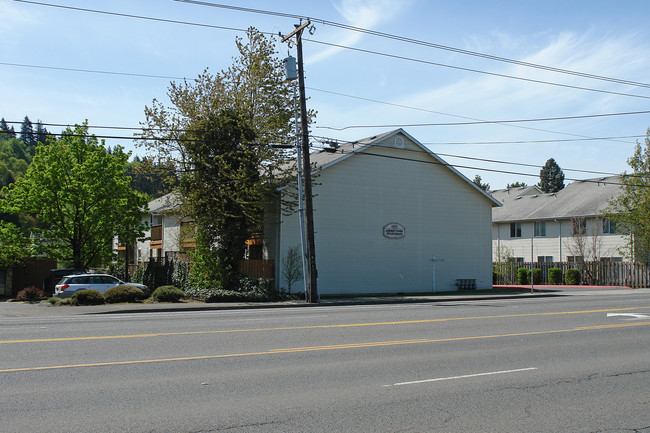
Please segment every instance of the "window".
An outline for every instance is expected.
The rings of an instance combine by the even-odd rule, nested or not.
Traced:
[[[545,237],[546,235],[546,225],[544,221],[540,221],[542,222],[534,222],[534,236],[537,237]]]
[[[553,261],[553,256],[538,256],[537,258],[537,262],[540,263],[552,263]]]
[[[569,264],[573,264],[584,263],[584,257],[582,256],[567,256],[567,261]]]
[[[584,218],[574,218],[572,221],[572,234],[575,235],[582,236],[586,234],[586,219]]]
[[[510,237],[514,238],[517,237],[521,237],[521,223],[511,223],[510,226]]]
[[[616,227],[616,223],[609,220],[610,219],[604,218],[603,221],[603,233],[608,234],[613,234],[617,233]]]
[[[612,263],[621,263],[623,262],[623,258],[621,257],[601,257],[600,260],[601,262]]]

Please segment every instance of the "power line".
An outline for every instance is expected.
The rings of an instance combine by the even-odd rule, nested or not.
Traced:
[[[467,169],[504,174],[532,177],[539,177],[539,174],[535,174],[503,170],[478,167],[453,164],[439,161],[428,161],[404,157],[400,157],[392,155],[385,155],[368,152],[354,151],[350,152],[342,150],[334,150],[333,153],[349,154],[353,154],[371,156],[419,163],[439,165],[456,169]],[[565,180],[573,181],[597,183],[599,180],[586,179],[570,178],[565,177]],[[607,184],[623,186],[650,187],[650,185],[629,185],[619,182],[614,182],[608,181]],[[620,174],[615,174],[615,176],[623,176]],[[626,175],[629,177],[633,177],[633,175]],[[601,183],[604,181],[600,180]]]
[[[535,168],[536,169],[542,169],[543,166],[533,164],[521,163],[510,161],[497,160],[450,154],[434,152],[436,155],[441,156],[478,161],[500,164]],[[567,171],[610,176],[617,176],[621,173],[606,172],[587,170],[580,169],[562,168],[563,171]],[[329,139],[325,137],[318,137],[322,143],[330,143],[338,140]],[[332,152],[331,148],[324,147],[320,148],[313,146],[313,148],[326,150]],[[402,151],[419,152],[418,150],[402,149]],[[385,148],[384,146],[376,146],[374,147]],[[341,152],[346,153],[342,149]]]
[[[487,141],[465,142],[423,142],[424,145],[483,145],[506,144],[526,144],[549,143],[585,141],[595,141],[600,140],[604,141],[625,139],[634,138],[636,139],[644,137],[646,135],[630,135],[626,136],[619,136],[597,137],[585,138],[563,139],[530,140],[499,141]]]
[[[366,50],[358,48],[308,39],[304,38],[303,40],[328,46],[403,60],[483,74],[505,78],[575,89],[636,98],[650,99],[650,96],[637,95],[558,83],[484,71],[470,68],[466,68],[402,56],[389,54],[371,50]],[[142,19],[176,24],[180,24],[242,32],[246,32],[248,30],[230,27],[210,25],[183,21],[166,19],[137,15],[82,8],[25,0],[13,0],[19,2],[38,5],[124,17]],[[650,87],[648,84],[604,77],[537,65],[538,67],[549,70],[564,71],[588,78],[601,79],[608,81],[618,82],[639,87]],[[273,13],[265,11],[201,2],[194,3],[249,12],[256,12],[300,19],[300,15]],[[346,25],[324,20],[316,20],[324,24],[335,25],[340,27]],[[380,32],[365,30],[369,33],[379,35]],[[350,30],[355,29],[359,31],[364,29],[347,26]],[[259,32],[268,35],[276,35],[269,32]],[[525,66],[535,65],[522,62],[520,63]],[[189,3],[193,3],[188,0],[175,0]],[[519,62],[513,60],[502,58],[511,62]],[[405,42],[409,42],[409,38],[403,38]],[[402,38],[393,35],[393,39]],[[461,52],[466,50],[452,49]],[[484,57],[489,55],[480,55]],[[477,55],[482,53],[474,53]]]
[[[646,99],[650,99],[650,96],[644,96],[604,90],[572,85],[551,82],[547,81],[532,79],[497,73],[484,71],[470,68],[455,66],[397,55],[385,53],[377,51],[364,49],[331,43],[323,42],[305,38],[304,40],[315,43],[369,54],[373,54],[391,58],[442,67],[494,76],[541,84],[551,85],[561,87],[622,96]]]
[[[477,52],[406,37],[358,27],[322,19],[292,14],[249,8],[213,3],[195,0],[173,0],[179,2],[247,12],[298,19],[307,18],[312,21],[316,21],[322,24],[375,36],[428,47],[457,53],[472,56],[479,57],[500,62],[504,62],[526,67],[535,68],[557,73],[573,75],[586,78],[611,82],[639,87],[643,87],[650,88],[650,84],[626,80],[586,73],[511,59],[504,57]]]
[[[309,89],[314,91],[326,93],[349,98],[361,100],[391,106],[442,115],[476,121],[484,121],[486,120],[471,117],[448,113],[416,107],[382,101],[370,98],[362,97],[321,89],[306,87]],[[579,137],[585,140],[595,140],[600,139],[581,135],[544,129],[514,124],[505,123],[504,126],[535,131]],[[609,138],[602,138],[608,140],[622,142],[615,137],[611,137]],[[629,136],[621,138],[633,138],[644,137],[642,136]],[[432,144],[456,144],[454,143],[429,143]],[[459,143],[462,144],[472,144],[470,143]],[[571,141],[574,139],[569,139],[567,141]],[[540,142],[544,142],[542,139]]]
[[[130,18],[169,23],[175,24],[179,24],[223,30],[242,32],[246,32],[248,30],[224,26],[220,26],[191,22],[176,20],[157,18],[146,16],[121,13],[92,9],[75,7],[55,4],[34,1],[26,0],[15,0],[13,1],[36,5],[72,10],[102,14]],[[264,33],[270,35],[274,35],[271,33]]]
[[[84,69],[71,68],[50,66],[46,66],[26,64],[16,63],[0,62],[0,65],[9,66],[32,68],[40,69],[57,70],[71,72],[81,72],[111,75],[126,76],[130,76],[148,78],[173,79],[185,79],[185,77],[179,77],[147,74],[143,74],[123,72],[115,72],[98,70]]]
[[[314,128],[327,129],[339,131],[356,128],[371,128],[384,127],[388,128],[399,127],[443,126],[462,126],[488,124],[522,123],[531,122],[566,120],[570,120],[592,118],[596,118],[627,115],[648,114],[650,111],[638,111],[634,112],[611,113],[573,116],[525,119],[507,120],[483,121],[462,122],[446,123],[427,123],[405,124],[393,124],[371,125],[352,125],[341,128],[330,127],[326,126],[314,126]]]

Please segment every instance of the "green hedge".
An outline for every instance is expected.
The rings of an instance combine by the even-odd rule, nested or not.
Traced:
[[[134,303],[141,299],[145,298],[144,292],[140,289],[136,287],[128,285],[119,285],[112,288],[105,292],[104,297],[107,303]]]
[[[72,295],[70,303],[73,305],[101,305],[105,303],[105,300],[101,293],[95,290],[84,289],[76,292]]]
[[[533,276],[533,284],[538,285],[542,284],[543,282],[543,273],[541,269],[535,268],[532,270]]]
[[[562,284],[562,270],[559,268],[550,268],[548,271],[548,283],[552,285],[558,285]]]
[[[581,280],[580,275],[580,271],[577,269],[568,269],[565,274],[565,284],[570,285],[579,285]]]
[[[526,268],[521,267],[517,269],[517,284],[522,285],[530,284],[529,283],[529,277],[530,271]]]

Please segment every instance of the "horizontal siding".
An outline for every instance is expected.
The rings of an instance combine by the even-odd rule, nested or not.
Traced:
[[[575,255],[571,250],[575,244],[572,234],[572,223],[569,219],[559,221],[546,221],[546,237],[533,237],[532,246],[533,251],[531,255],[531,239],[533,232],[533,222],[521,222],[522,238],[510,238],[510,223],[494,223],[492,230],[493,255],[497,257],[497,250],[499,246],[508,248],[514,257],[521,257],[526,261],[537,261],[537,256],[552,256],[554,261],[566,261],[567,256]],[[626,237],[620,234],[605,234],[599,233],[596,237],[599,244],[599,257],[623,257],[622,251],[627,243]],[[593,243],[593,232],[598,229],[593,220],[588,222],[586,238],[588,243]]]
[[[480,288],[491,287],[491,202],[475,189],[445,167],[429,163],[434,160],[427,153],[375,148],[368,152],[389,156],[422,160],[428,162],[415,162],[361,154],[347,159],[325,170],[315,179],[314,198],[315,242],[320,294],[426,292],[432,290],[432,256],[441,257],[446,261],[436,264],[436,287],[438,291],[455,289],[455,280],[461,278],[476,279]],[[299,245],[297,216],[286,217],[282,229],[282,256],[290,246]],[[404,225],[407,237],[401,239],[388,239],[383,236],[382,227],[393,222]]]

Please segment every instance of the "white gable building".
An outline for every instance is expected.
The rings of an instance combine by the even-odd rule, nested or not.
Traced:
[[[311,161],[317,165],[314,180],[314,199],[315,250],[317,266],[319,295],[407,293],[457,290],[457,280],[470,280],[479,289],[492,288],[492,208],[501,204],[404,131],[399,129],[393,131],[311,154]],[[289,249],[301,245],[298,214],[283,215],[279,204],[265,214],[264,241],[266,258],[275,260],[277,288],[287,287],[283,276],[282,261]],[[288,194],[288,187],[280,193]]]

